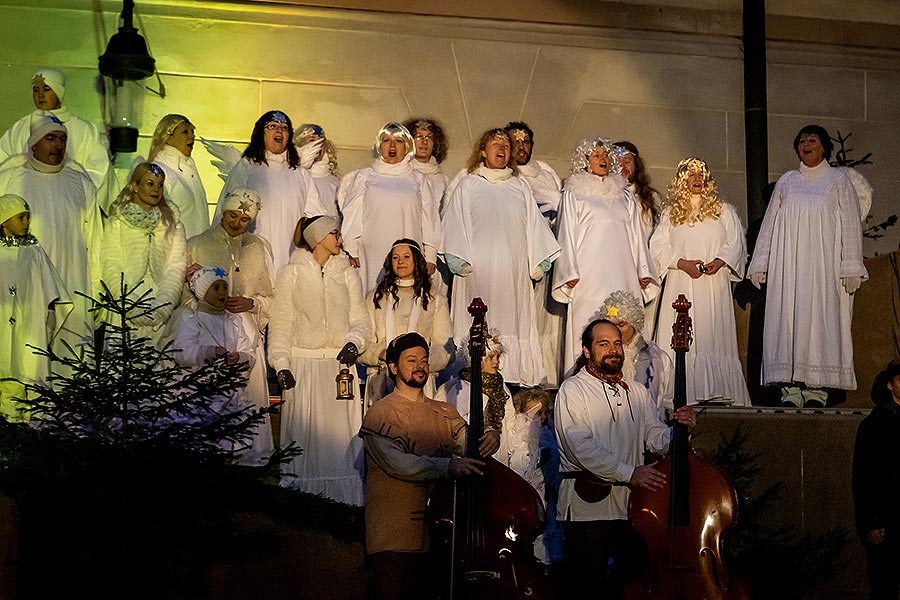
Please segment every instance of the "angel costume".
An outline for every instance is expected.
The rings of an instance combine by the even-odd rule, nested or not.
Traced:
[[[627,189],[627,181],[618,174],[599,176],[586,172],[578,172],[569,177],[565,185],[558,220],[558,239],[563,252],[554,265],[553,284],[553,296],[557,301],[568,304],[564,359],[567,376],[573,372],[575,360],[582,354],[581,335],[588,323],[599,317],[598,310],[604,299],[617,289],[627,291],[637,298],[651,299],[658,291],[657,283],[651,283],[646,290],[641,291],[639,278],[654,277],[641,229],[639,210]],[[578,282],[572,289],[566,283],[577,278]]]
[[[444,225],[445,258],[455,275],[451,311],[455,343],[460,347],[468,335],[468,327],[471,320],[466,311],[473,298],[480,296],[489,309],[488,323],[499,332],[499,337],[506,352],[500,365],[506,382],[529,387],[540,383],[545,377],[542,355],[539,344],[535,302],[531,280],[541,278],[560,253],[559,246],[539,212],[530,187],[525,181],[512,175],[511,169],[489,169],[483,165],[461,179],[453,191]]]
[[[239,296],[253,299],[253,309],[233,315],[241,322],[255,358],[251,369],[248,374],[247,391],[251,402],[257,408],[265,408],[270,404],[264,352],[263,333],[268,323],[270,306],[274,291],[274,271],[271,248],[266,240],[249,232],[232,237],[217,223],[203,233],[188,240],[187,245],[187,264],[197,264],[220,267],[226,271],[229,288],[229,296]],[[264,424],[258,428],[252,443],[252,450],[244,455],[245,459],[250,460],[255,457],[262,461],[270,456],[274,448],[271,426],[267,416]]]
[[[102,248],[102,276],[114,297],[118,296],[120,283],[123,276],[125,285],[133,291],[130,297],[136,299],[146,291],[151,290],[152,304],[156,309],[149,315],[136,318],[131,323],[138,327],[137,335],[149,337],[160,348],[168,341],[166,325],[174,309],[179,304],[186,263],[186,242],[182,225],[177,220],[177,209],[172,208],[176,219],[175,225],[167,225],[163,220],[159,208],[154,207],[147,211],[134,202],[128,202],[118,207],[107,222]]]
[[[314,181],[306,168],[290,168],[286,151],[278,155],[266,151],[265,157],[268,164],[258,164],[244,156],[232,169],[220,195],[214,222],[218,223],[221,218],[223,200],[228,193],[239,188],[251,188],[259,194],[263,208],[252,226],[252,232],[264,238],[271,244],[276,271],[288,263],[294,245],[293,237],[297,224],[301,218],[334,213],[321,203]]]
[[[823,388],[856,389],[851,333],[852,297],[843,287],[841,278],[857,277],[864,281],[869,278],[862,257],[861,211],[854,187],[844,172],[823,161],[815,167],[800,165],[799,170],[789,171],[778,180],[765,214],[748,273],[767,273],[767,298],[765,316],[763,357],[761,378],[763,384],[802,382],[810,387]]]
[[[15,236],[0,236],[0,349],[0,378],[14,378],[24,383],[43,382],[50,371],[48,358],[35,354],[30,345],[36,348],[46,348],[64,323],[72,308],[70,295],[46,253],[33,235]],[[27,416],[17,410],[16,404],[10,401],[10,396],[23,397],[24,391],[17,381],[0,381],[0,414],[11,420],[27,420]]]
[[[308,250],[298,248],[291,257],[290,263],[278,272],[271,312],[269,336],[269,362],[276,371],[289,369],[296,379],[296,387],[284,392],[281,419],[281,446],[294,442],[304,451],[284,466],[285,474],[282,485],[325,496],[344,503],[359,505],[363,503],[362,440],[357,437],[362,419],[360,388],[355,378],[355,400],[336,400],[335,378],[341,367],[336,358],[346,343],[353,342],[360,351],[365,351],[370,335],[369,319],[358,274],[344,254],[331,256],[322,267]]]
[[[441,166],[437,161],[435,157],[431,156],[428,162],[421,162],[415,159],[411,163],[413,170],[424,175],[431,187],[436,210],[439,217],[442,221],[445,211],[444,200],[449,181],[448,177],[443,172]]]
[[[709,401],[749,407],[750,401],[738,352],[731,282],[743,279],[746,256],[744,230],[734,207],[724,201],[718,218],[707,218],[699,222],[695,220],[676,226],[671,223],[671,207],[665,208],[650,242],[651,256],[657,267],[659,278],[664,281],[655,343],[675,362],[670,342],[676,314],[671,304],[683,293],[692,304],[690,312],[693,324],[693,343],[686,355],[687,404]],[[695,280],[676,266],[680,258],[708,263],[718,258],[726,263],[714,275],[704,274]],[[665,405],[670,405],[674,392],[669,385],[664,395]]]
[[[320,160],[315,161],[309,169],[310,174],[317,190],[321,205],[326,212],[324,214],[334,217],[338,217],[337,200],[338,189],[340,182],[339,178],[331,173],[328,154],[326,152]]]
[[[20,154],[7,161],[0,173],[0,191],[21,196],[29,203],[32,221],[30,232],[37,237],[65,284],[72,306],[72,312],[59,339],[64,339],[74,347],[91,339],[93,330],[93,318],[89,311],[90,301],[76,293],[92,294],[97,290],[101,269],[100,254],[103,234],[101,216],[94,185],[81,166],[66,158],[61,165],[52,166]],[[119,283],[117,277],[108,284],[113,287]]]
[[[198,235],[206,231],[210,226],[209,209],[206,193],[193,158],[185,155],[181,151],[170,145],[165,145],[157,154],[153,162],[161,167],[165,173],[164,193],[169,203],[176,206],[180,212],[182,225],[188,238]]]
[[[434,377],[450,360],[449,348],[453,334],[446,300],[441,296],[435,295],[429,301],[427,310],[423,310],[421,299],[415,298],[412,286],[413,280],[398,280],[398,302],[394,307],[394,299],[389,293],[379,300],[379,308],[374,307],[374,291],[367,295],[367,304],[374,329],[374,343],[360,356],[359,361],[369,367],[366,388],[367,406],[393,390],[385,363],[380,357],[391,340],[402,334],[415,331],[422,335],[429,344],[429,362],[430,374],[424,389],[427,397],[434,397],[435,388]]]
[[[413,239],[421,244],[427,262],[435,263],[441,240],[439,216],[432,189],[425,176],[414,170],[411,164],[411,154],[398,163],[390,165],[380,158],[375,158],[370,167],[351,172],[342,179],[338,195],[338,206],[343,216],[342,231],[345,249],[351,256],[360,260],[360,276],[365,289],[374,289],[379,280],[384,258],[389,252],[394,241],[403,238]]]

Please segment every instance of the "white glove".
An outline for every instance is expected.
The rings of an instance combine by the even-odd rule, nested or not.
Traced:
[[[748,278],[751,282],[757,289],[761,289],[761,285],[766,282],[766,272],[758,272],[749,274]]]
[[[842,277],[841,281],[844,288],[848,294],[853,294],[860,288],[862,281],[860,277]]]
[[[324,137],[303,146],[299,149],[300,165],[304,168],[309,169],[313,164],[318,156],[322,146],[325,142]]]

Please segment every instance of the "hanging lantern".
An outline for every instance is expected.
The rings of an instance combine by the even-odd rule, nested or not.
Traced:
[[[353,386],[354,378],[347,366],[342,366],[335,380],[336,382],[337,391],[336,400],[354,400],[354,395]]]
[[[145,40],[132,25],[132,17],[134,5],[133,0],[124,0],[120,17],[121,23],[117,33],[112,36],[103,55],[99,57],[99,71],[103,77],[104,87],[104,116],[112,152],[135,152],[137,148],[137,141],[142,119],[145,90],[144,80],[155,73],[155,59],[149,54]]]

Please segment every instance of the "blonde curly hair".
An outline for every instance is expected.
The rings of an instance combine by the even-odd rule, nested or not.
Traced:
[[[691,221],[701,222],[706,219],[718,219],[722,211],[722,201],[719,195],[718,185],[712,175],[706,162],[696,157],[689,157],[680,161],[672,181],[667,187],[667,197],[666,204],[671,207],[670,212],[670,219],[673,226],[685,224]],[[701,199],[698,213],[695,218],[691,219],[691,193],[688,186],[688,178],[693,173],[700,173],[703,177],[703,188],[700,194]]]

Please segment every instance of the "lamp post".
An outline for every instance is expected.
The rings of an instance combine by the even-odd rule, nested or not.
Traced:
[[[99,57],[99,70],[104,80],[104,116],[109,135],[110,147],[113,152],[136,152],[138,133],[142,118],[145,89],[143,80],[153,75],[155,68],[155,59],[149,54],[145,40],[133,26],[132,19],[134,4],[133,0],[123,0],[123,9],[120,16],[122,24],[111,38],[103,55]]]

